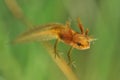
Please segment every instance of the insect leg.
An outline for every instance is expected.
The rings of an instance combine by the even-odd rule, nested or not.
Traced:
[[[81,23],[80,18],[77,19],[79,28],[80,28],[81,34],[84,34],[84,28],[82,24]]]
[[[73,35],[72,31],[70,27],[70,23],[71,25],[70,21],[67,21],[66,24],[67,29],[66,27],[66,29],[70,35]]]
[[[72,60],[71,62],[71,52],[73,48],[73,45],[69,50],[67,54],[68,58],[68,62],[69,60],[68,64],[71,64]]]
[[[57,47],[59,40],[60,39],[57,39],[54,45],[54,47],[55,57],[55,59],[57,55],[59,58],[59,54],[57,52]]]
[[[87,36],[89,31],[87,27],[85,34]]]

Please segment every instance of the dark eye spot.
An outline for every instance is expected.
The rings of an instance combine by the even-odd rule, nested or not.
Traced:
[[[81,43],[77,43],[78,47],[79,46],[83,45]]]

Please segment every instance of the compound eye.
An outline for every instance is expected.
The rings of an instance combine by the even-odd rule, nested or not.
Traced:
[[[77,43],[78,47],[79,46],[83,45],[81,43]]]

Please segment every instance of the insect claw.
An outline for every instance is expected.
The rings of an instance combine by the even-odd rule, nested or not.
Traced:
[[[74,61],[72,61],[68,63],[69,66],[75,69],[76,69],[76,66]]]
[[[58,53],[56,52],[58,51],[53,52],[55,53],[55,58],[58,57],[60,57]]]

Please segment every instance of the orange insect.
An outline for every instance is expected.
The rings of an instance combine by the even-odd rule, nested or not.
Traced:
[[[90,47],[90,42],[94,41],[95,39],[92,38],[88,36],[88,28],[85,32],[84,29],[84,28],[80,22],[80,20],[78,17],[78,26],[80,29],[81,33],[76,32],[70,28],[70,22],[66,22],[66,24],[65,25],[59,24],[55,23],[57,24],[50,24],[41,26],[30,30],[24,33],[15,40],[15,42],[19,42],[28,41],[28,40],[31,41],[44,41],[53,39],[57,39],[54,46],[55,56],[57,55],[60,56],[57,54],[57,50],[56,50],[58,42],[61,41],[71,46],[71,48],[69,50],[67,56],[68,54],[69,63],[71,63],[71,61],[70,54],[73,48],[75,48],[81,50],[89,49]]]

